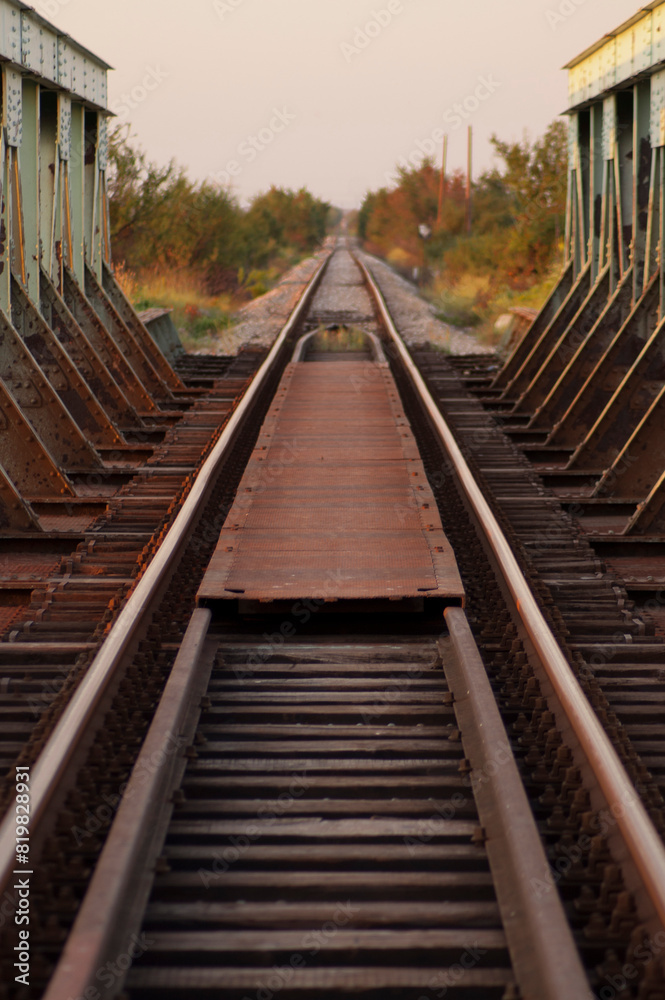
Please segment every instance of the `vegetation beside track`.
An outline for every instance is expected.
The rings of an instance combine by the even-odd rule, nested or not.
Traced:
[[[567,136],[564,122],[556,119],[539,139],[510,143],[491,137],[499,165],[481,175],[472,185],[472,233],[467,233],[466,178],[461,170],[446,177],[441,214],[438,218],[440,172],[430,157],[413,168],[397,167],[395,185],[367,193],[357,217],[357,232],[367,250],[383,257],[407,275],[418,267],[425,292],[435,304],[441,319],[458,327],[474,329],[483,341],[495,342],[494,323],[499,315],[516,306],[539,308],[553,286],[561,266],[565,216],[567,173]],[[421,225],[428,225],[432,235],[424,241],[418,232]]]
[[[117,276],[135,306],[140,310],[155,306],[172,308],[174,321],[186,347],[203,346],[208,338],[230,325],[239,306],[270,289],[288,269],[317,248],[332,225],[339,221],[339,213],[304,188],[294,191],[273,187],[255,197],[247,208],[242,208],[229,190],[212,181],[194,182],[174,160],[162,167],[149,161],[130,136],[126,127],[119,127],[110,139],[110,205],[112,243]]]
[[[565,124],[557,119],[539,139],[508,142],[492,137],[499,165],[481,175],[472,185],[473,222],[471,235],[467,234],[466,179],[461,170],[446,178],[440,218],[438,212],[440,173],[431,158],[415,166],[397,168],[394,186],[368,192],[356,217],[357,232],[366,249],[384,258],[409,277],[417,267],[423,289],[444,322],[474,331],[481,341],[494,346],[499,338],[495,331],[496,318],[516,306],[540,308],[555,282],[561,265],[567,182],[567,141]],[[190,349],[209,347],[233,322],[240,305],[270,290],[293,265],[312,252],[339,222],[342,214],[304,188],[294,191],[272,187],[243,208],[229,190],[211,181],[193,182],[174,160],[163,168],[150,162],[121,125],[110,138],[111,227],[117,276],[136,308],[170,307],[185,346]],[[432,231],[427,241],[418,234],[423,223]]]

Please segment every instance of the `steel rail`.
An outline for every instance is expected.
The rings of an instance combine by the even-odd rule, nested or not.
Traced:
[[[472,766],[471,788],[482,827],[488,833],[485,843],[514,971],[525,1000],[594,1000],[559,894],[554,892],[539,896],[533,892],[534,880],[542,881],[549,870],[546,855],[488,678],[463,609],[451,606],[444,612],[450,636],[439,643],[465,752]],[[71,930],[42,1000],[66,1000],[87,995],[94,988],[96,1000],[111,1000],[121,983],[105,990],[97,977],[98,970],[126,951],[133,935],[139,935],[158,855],[162,850],[175,790],[180,780],[179,760],[168,743],[175,736],[181,744],[192,742],[201,705],[215,653],[205,649],[210,610],[198,608],[194,613],[163,694]],[[142,761],[163,760],[163,764],[148,771]]]
[[[455,656],[445,667],[465,752],[472,767],[471,784],[480,820],[487,833],[485,844],[514,969],[524,999],[551,1000],[592,1000],[593,995],[559,894],[555,892],[536,894],[532,887],[547,878],[549,867],[545,851],[516,761],[509,747],[508,736],[483,662],[463,609],[449,606],[444,614]],[[507,751],[499,763],[498,756],[502,747]]]
[[[58,784],[75,754],[98,707],[109,687],[127,649],[139,630],[143,617],[150,608],[171,565],[178,555],[199,512],[199,506],[229,450],[252,404],[261,391],[264,383],[283,345],[301,318],[321,277],[329,258],[329,253],[320,264],[242,399],[230,418],[219,439],[198,474],[182,507],[158,550],[133,591],[31,770],[31,826],[33,833],[53,800]],[[10,807],[0,827],[0,892],[6,889],[15,868],[16,842],[14,809]]]
[[[382,294],[364,263],[355,257],[365,277],[389,335],[409,376],[448,455],[470,504],[484,532],[517,608],[522,623],[537,654],[607,804],[641,881],[641,887],[649,900],[661,925],[665,928],[665,847],[614,748],[584,693],[541,611],[504,534],[480,489],[449,427],[435,403],[426,384],[398,333]]]
[[[481,823],[488,832],[486,847],[494,876],[504,926],[516,974],[526,998],[558,998],[563,994],[576,1000],[589,1000],[591,992],[558,894],[552,893],[540,900],[532,891],[533,880],[547,877],[548,864],[514,760],[507,749],[507,739],[482,662],[464,614],[461,608],[449,608],[445,613],[455,654],[445,668],[464,739],[464,749],[479,780],[474,790]],[[156,833],[156,818],[171,799],[176,762],[172,760],[146,777],[140,759],[131,776],[65,947],[44,995],[44,1000],[60,1000],[85,995],[93,987],[102,999],[113,994],[100,987],[95,975],[113,955],[125,953],[131,933],[138,933],[147,895],[146,873],[152,873],[162,841]],[[205,689],[210,664],[200,663],[211,612],[196,609],[142,749],[142,759],[168,758],[168,738],[185,732],[184,720],[189,718]],[[506,758],[501,760],[501,782],[482,779],[495,772],[497,748],[506,748]],[[312,333],[299,339],[295,359],[299,354]],[[187,739],[193,739],[193,731],[187,731]]]
[[[125,954],[131,933],[140,929],[141,904],[146,905],[155,864],[167,823],[165,810],[177,785],[174,781],[181,755],[173,752],[173,738],[178,746],[194,737],[195,723],[188,727],[193,705],[199,703],[207,687],[212,663],[202,663],[211,613],[209,609],[197,608],[194,612],[142,747],[140,756],[131,774],[108,835],[55,970],[41,1000],[62,1000],[89,995],[106,998],[117,984],[113,983],[110,992],[102,987],[96,974],[113,955],[115,937],[121,937],[116,954]],[[150,766],[151,761],[163,761],[160,767]]]

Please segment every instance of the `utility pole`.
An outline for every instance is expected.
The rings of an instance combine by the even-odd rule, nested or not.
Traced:
[[[468,160],[467,175],[466,196],[467,218],[467,233],[470,237],[472,233],[472,191],[471,187],[472,181],[472,161],[473,139],[472,126],[468,126]]]
[[[447,153],[448,136],[444,134],[443,142],[442,165],[441,170],[437,217],[437,225],[440,226],[442,221],[442,214],[445,188]]]

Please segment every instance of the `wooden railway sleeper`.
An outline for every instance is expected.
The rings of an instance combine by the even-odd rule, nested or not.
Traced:
[[[487,580],[491,574],[476,573],[474,577],[476,591],[484,591],[486,596],[481,599],[477,598],[478,602],[478,607],[482,607],[485,618],[491,611],[491,605],[498,594],[496,586],[492,587],[491,582]],[[560,737],[557,741],[556,734],[552,736],[552,730],[548,729],[543,734],[545,741],[545,758],[552,768],[558,759],[558,750],[561,746]],[[497,645],[510,649],[517,655],[513,658],[517,661],[518,655],[523,655],[520,644],[513,631],[506,629],[503,638],[499,634]],[[626,919],[626,913],[620,911],[617,917],[617,924]],[[563,781],[570,768],[568,768],[558,775]],[[519,675],[521,679],[523,664],[518,664]],[[476,546],[474,558],[478,558],[478,547]],[[630,906],[623,908],[629,913]],[[550,770],[546,773],[551,777]]]

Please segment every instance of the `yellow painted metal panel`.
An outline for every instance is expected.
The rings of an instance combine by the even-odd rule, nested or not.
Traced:
[[[586,94],[587,100],[591,99],[599,95],[603,89],[603,71],[601,55],[601,49],[590,57],[587,67]]]
[[[604,95],[618,85],[631,81],[637,76],[655,69],[665,61],[665,0],[642,11],[605,40],[601,39],[577,59],[568,64],[570,108]]]
[[[612,39],[600,50],[602,81],[602,91],[607,90],[615,86],[616,82],[616,40]]]
[[[652,15],[650,14],[636,24],[633,32],[634,42],[634,72],[639,73],[649,69],[653,63],[652,58]]]
[[[665,61],[665,3],[652,12],[652,56],[654,64]]]
[[[574,107],[583,101],[584,97],[582,91],[583,72],[581,66],[576,66],[569,71],[569,106]]]
[[[635,30],[632,28],[619,34],[616,39],[616,82],[619,83],[630,78],[635,73],[634,66]]]

